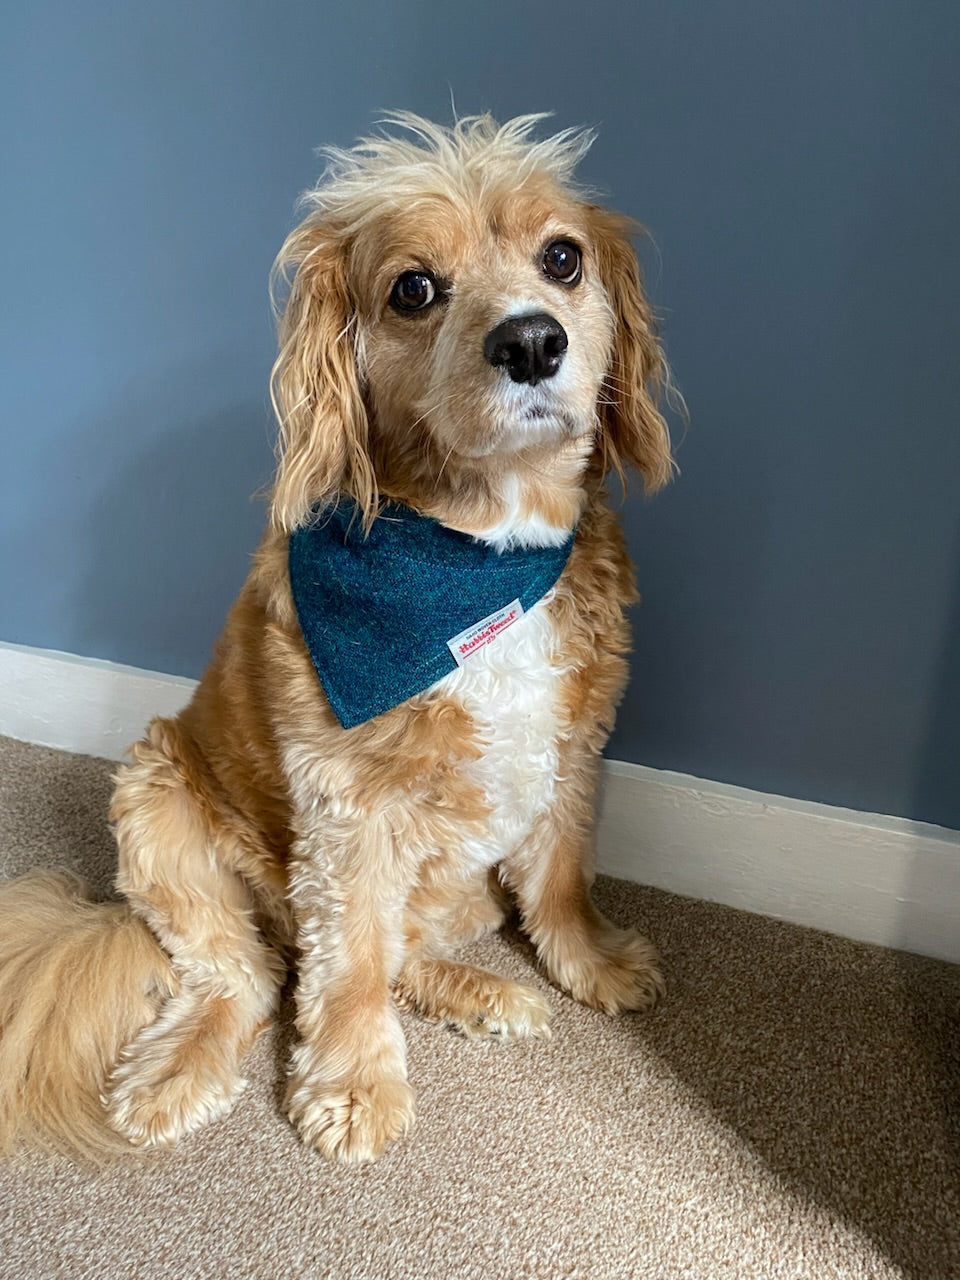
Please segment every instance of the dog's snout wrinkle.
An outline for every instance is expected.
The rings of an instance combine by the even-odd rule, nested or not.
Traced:
[[[559,369],[568,345],[568,337],[562,325],[553,317],[545,312],[510,317],[493,328],[486,336],[483,346],[484,357],[495,368],[503,367],[514,382],[535,385],[542,380],[554,376]]]

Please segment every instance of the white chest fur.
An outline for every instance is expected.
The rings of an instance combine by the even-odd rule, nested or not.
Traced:
[[[475,721],[484,744],[483,757],[467,766],[472,779],[482,787],[492,812],[485,833],[467,838],[461,851],[463,870],[492,866],[514,848],[528,834],[536,817],[552,802],[557,770],[557,686],[560,670],[557,660],[557,640],[546,606],[550,593],[440,684],[445,693],[457,698]]]

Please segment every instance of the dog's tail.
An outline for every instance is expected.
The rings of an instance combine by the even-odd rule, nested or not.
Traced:
[[[0,1154],[7,1155],[20,1144],[49,1146],[81,1159],[98,1163],[132,1147],[108,1127],[101,1100],[107,1078],[125,1044],[156,1016],[160,1003],[175,987],[170,961],[145,924],[123,903],[93,903],[80,880],[66,873],[35,871],[0,887]]]

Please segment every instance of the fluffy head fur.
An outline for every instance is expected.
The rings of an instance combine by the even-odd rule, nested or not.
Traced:
[[[593,205],[571,180],[590,135],[570,133],[535,142],[533,116],[498,127],[487,117],[462,120],[450,130],[398,115],[401,133],[331,154],[327,179],[306,197],[307,217],[282,249],[276,270],[290,282],[272,387],[282,428],[270,527],[192,703],[174,720],[155,720],[118,777],[111,813],[120,856],[116,886],[128,904],[94,906],[49,872],[0,889],[0,1150],[37,1133],[98,1158],[117,1142],[144,1148],[171,1143],[229,1109],[242,1090],[241,1058],[274,1009],[288,954],[298,963],[297,1032],[285,1107],[305,1141],[346,1162],[374,1159],[412,1123],[413,1105],[396,1002],[476,1036],[546,1036],[551,1011],[543,993],[456,962],[456,946],[498,925],[511,893],[548,977],[573,997],[609,1013],[648,1008],[663,987],[651,946],[602,918],[590,900],[592,811],[598,759],[626,678],[627,607],[636,597],[623,539],[604,498],[603,473],[632,462],[653,489],[671,472],[668,436],[655,402],[664,367],[624,220]],[[489,646],[425,692],[346,732],[333,717],[299,630],[288,577],[288,535],[321,503],[348,494],[372,521],[383,495],[503,547],[576,538],[557,585]],[[441,296],[425,309],[402,313],[390,301],[399,275],[428,276]]]
[[[540,142],[531,138],[540,116],[523,116],[500,127],[488,116],[464,118],[448,129],[402,113],[390,118],[401,133],[365,139],[351,150],[328,149],[324,180],[301,199],[308,216],[285,242],[274,268],[275,295],[287,291],[280,327],[281,348],[271,384],[280,425],[280,466],[271,510],[275,527],[288,532],[304,521],[315,504],[345,491],[372,520],[382,493],[476,532],[497,524],[517,511],[569,529],[579,513],[577,489],[596,451],[601,468],[635,465],[651,490],[666,482],[672,467],[667,429],[656,405],[665,367],[629,237],[632,223],[591,203],[572,180],[573,169],[592,141],[591,133],[568,130]],[[536,387],[515,384],[484,359],[483,338],[506,316],[548,312],[562,325],[570,340],[559,374]],[[417,314],[399,314],[390,304],[391,288],[402,271],[424,269],[443,286],[444,302]],[[545,275],[540,257],[546,244],[558,240],[573,242],[583,253],[582,279],[573,289]]]

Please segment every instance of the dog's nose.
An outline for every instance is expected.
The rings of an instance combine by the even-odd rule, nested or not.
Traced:
[[[546,312],[512,317],[499,324],[486,335],[483,346],[484,357],[493,367],[505,367],[511,379],[515,382],[536,385],[540,380],[551,377],[558,371],[568,344],[567,334],[559,322]]]

